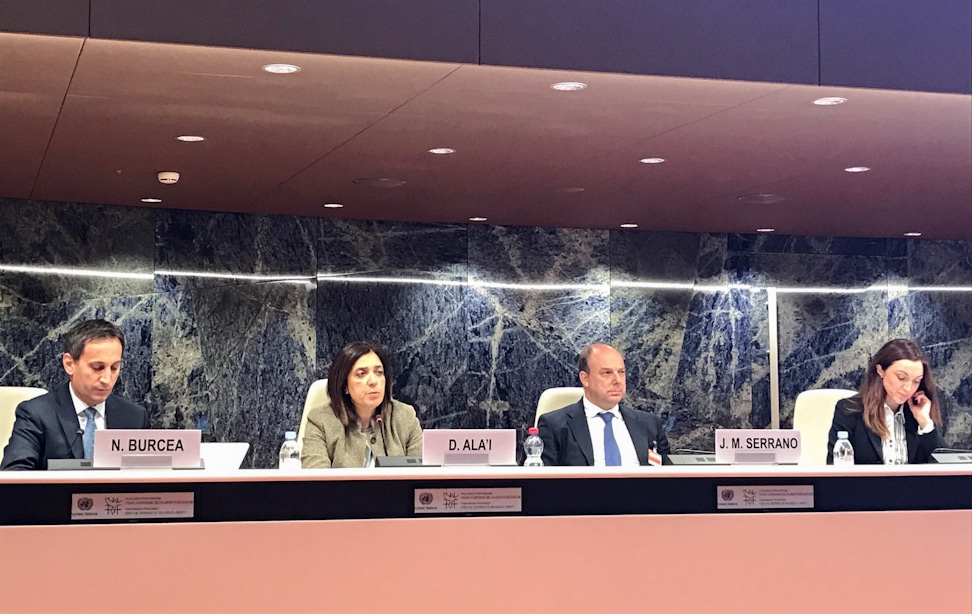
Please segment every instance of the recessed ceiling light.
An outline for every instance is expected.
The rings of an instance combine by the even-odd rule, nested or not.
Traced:
[[[487,217],[471,217],[470,216],[469,221],[474,222],[483,222],[487,221]]]
[[[854,173],[861,173],[869,171],[871,169],[868,167],[860,166],[851,167],[845,168],[845,172]]]
[[[665,158],[651,157],[649,158],[644,158],[638,161],[644,164],[659,164],[665,162]]]
[[[750,204],[772,204],[781,202],[787,198],[784,195],[772,193],[757,193],[753,194],[747,194],[737,197],[739,201]]]
[[[301,70],[301,69],[298,65],[274,63],[276,64],[271,64],[265,65],[261,68],[266,72],[274,74],[290,74],[295,73]]]
[[[200,142],[205,140],[205,137],[196,135],[183,135],[177,137],[177,140],[184,142]]]
[[[333,208],[331,209],[343,208],[344,205],[339,203],[327,203],[322,206],[325,208]]]
[[[587,86],[587,84],[579,82],[559,82],[551,85],[550,88],[559,91],[577,91],[585,89]]]
[[[918,237],[922,236],[922,232],[907,232],[903,234],[906,237]]]
[[[360,185],[365,185],[371,187],[386,189],[390,189],[399,187],[405,185],[406,181],[401,179],[388,177],[368,177],[364,178],[358,178],[353,180],[352,183]]]
[[[842,104],[848,101],[847,99],[842,97],[822,97],[824,98],[819,98],[813,101],[813,104],[820,106],[830,106]]]
[[[455,153],[455,149],[442,147],[443,148],[433,148],[427,151],[430,153],[438,155],[445,155]]]
[[[146,203],[161,203],[162,201],[161,199],[155,198],[143,198],[142,197],[141,202]]]
[[[558,192],[567,194],[580,193],[585,191],[585,188],[581,187],[573,186],[563,187],[557,189]]]
[[[757,228],[756,231],[758,233],[770,233],[775,232],[775,228]]]
[[[620,224],[620,227],[625,229],[636,228],[638,227],[638,224],[634,223],[622,223],[624,224]]]

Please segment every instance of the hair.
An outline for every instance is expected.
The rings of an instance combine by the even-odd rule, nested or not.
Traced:
[[[346,433],[350,434],[360,427],[360,421],[351,398],[347,390],[347,381],[354,364],[364,355],[374,352],[381,361],[385,378],[384,398],[376,410],[376,414],[382,414],[389,420],[392,408],[392,385],[393,377],[390,363],[384,350],[376,344],[368,341],[353,341],[344,346],[332,361],[328,374],[327,390],[333,412],[345,427]]]
[[[79,360],[88,342],[105,339],[117,339],[121,344],[123,351],[125,343],[124,337],[120,329],[114,324],[102,319],[94,319],[82,321],[76,324],[63,336],[64,352],[70,355],[75,360]]]
[[[609,344],[602,342],[593,342],[584,347],[579,353],[578,362],[578,372],[590,373],[589,359],[595,347],[601,346],[613,349],[618,352],[618,350]]]
[[[870,360],[860,391],[862,401],[864,422],[869,429],[884,439],[890,438],[890,434],[884,419],[884,403],[886,394],[881,376],[876,372],[879,365],[885,373],[891,364],[899,360],[921,361],[923,369],[923,376],[917,390],[923,391],[931,403],[930,417],[936,425],[941,425],[941,415],[934,376],[926,355],[916,343],[909,339],[895,339],[885,343]]]

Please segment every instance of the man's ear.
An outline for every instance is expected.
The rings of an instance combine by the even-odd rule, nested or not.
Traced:
[[[70,376],[72,376],[75,369],[76,365],[74,360],[69,353],[66,352],[62,354],[62,365],[66,373]]]
[[[589,374],[584,371],[579,371],[579,378],[581,383],[584,388],[587,388],[589,383]]]

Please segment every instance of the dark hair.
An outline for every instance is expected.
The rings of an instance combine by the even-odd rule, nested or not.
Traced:
[[[106,339],[118,339],[124,351],[125,340],[121,331],[116,325],[102,319],[95,319],[78,322],[63,336],[64,352],[70,355],[75,361],[81,357],[87,343],[91,341]]]
[[[360,422],[347,388],[347,381],[354,364],[364,355],[374,352],[381,361],[385,378],[384,398],[376,410],[376,414],[383,414],[386,420],[390,419],[392,404],[392,383],[393,377],[390,363],[383,349],[376,344],[368,341],[353,341],[345,346],[333,359],[328,372],[327,390],[333,412],[345,427],[346,432],[350,434],[360,427]]]
[[[590,373],[589,362],[589,358],[596,346],[603,346],[618,351],[615,347],[603,342],[593,342],[584,347],[579,353],[578,364],[578,372],[583,372]]]
[[[864,422],[869,429],[885,439],[890,437],[884,418],[884,403],[886,392],[881,378],[876,371],[879,365],[884,372],[897,360],[921,361],[923,369],[923,377],[917,389],[924,392],[931,403],[930,417],[936,425],[941,425],[941,416],[935,380],[927,358],[919,346],[911,339],[894,339],[882,346],[870,361],[860,389],[862,400]]]

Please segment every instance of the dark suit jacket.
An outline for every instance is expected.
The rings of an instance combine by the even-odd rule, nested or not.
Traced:
[[[554,411],[541,415],[538,422],[539,434],[544,444],[542,459],[545,466],[594,466],[594,460],[592,443],[582,399],[576,403]],[[660,419],[653,414],[629,408],[622,405],[619,409],[632,440],[641,465],[648,465],[648,450],[653,442],[657,442],[657,449],[662,455],[664,464],[670,464],[668,457],[670,446]]]
[[[849,440],[854,449],[855,464],[883,464],[883,442],[876,433],[868,429],[863,419],[863,409],[862,398],[859,394],[852,397],[838,401],[835,408],[834,417],[828,440],[827,464],[833,464],[833,450],[839,431],[847,431]],[[939,424],[932,432],[922,435],[918,434],[918,423],[908,407],[904,407],[905,429],[909,464],[929,463],[931,452],[943,445]]]
[[[78,419],[69,390],[69,384],[65,383],[53,391],[19,404],[16,409],[16,417],[10,440],[5,448],[0,469],[46,469],[48,459],[83,458],[83,448]],[[105,420],[107,429],[144,429],[150,426],[148,412],[142,407],[111,394],[105,402]]]

